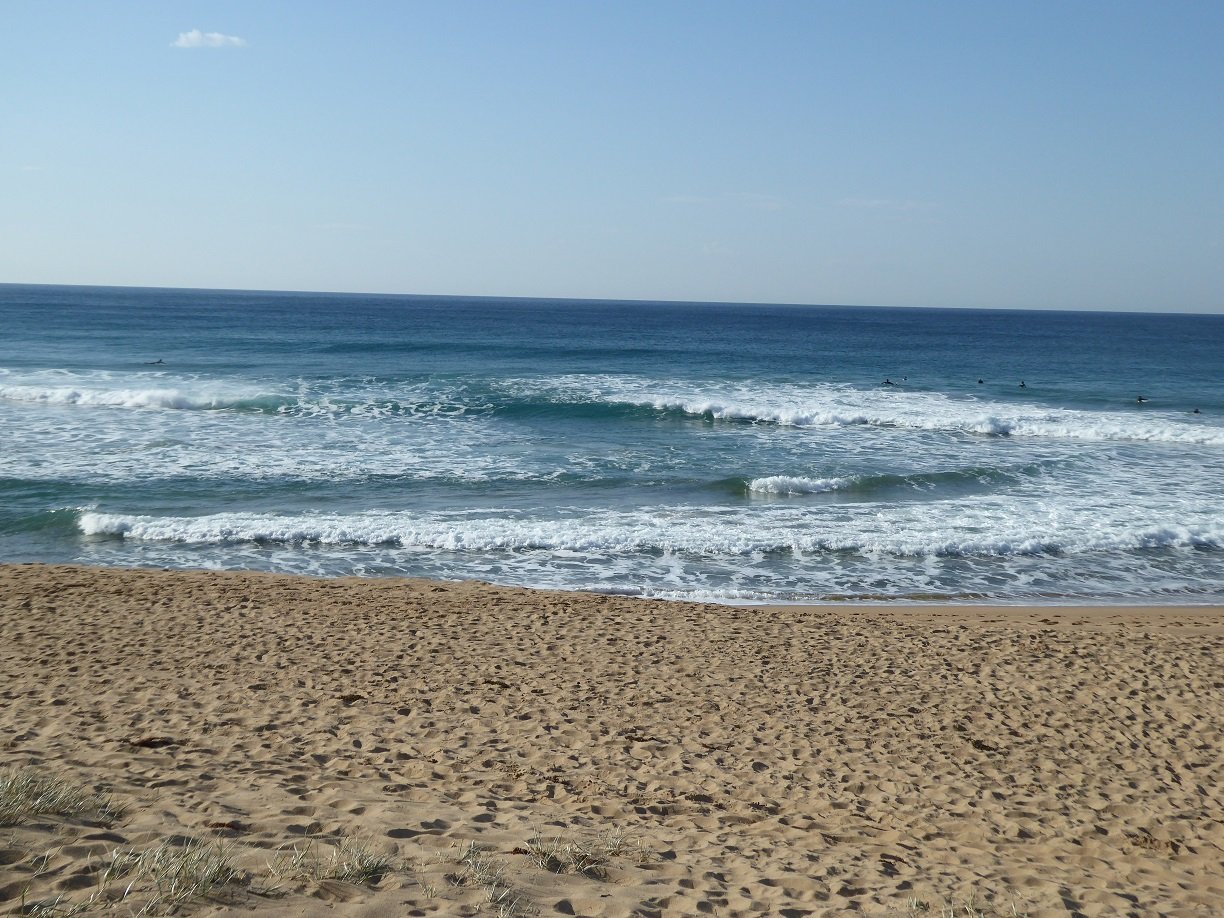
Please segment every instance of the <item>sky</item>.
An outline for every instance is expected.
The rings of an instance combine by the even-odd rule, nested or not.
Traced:
[[[0,282],[738,302],[1224,312],[1224,4],[1216,0],[961,2],[842,0],[532,0],[353,2],[0,0]]]

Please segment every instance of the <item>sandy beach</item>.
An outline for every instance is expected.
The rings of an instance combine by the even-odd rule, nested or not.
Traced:
[[[971,906],[983,915],[1211,915],[1224,910],[1224,608],[725,607],[414,580],[320,580],[275,575],[14,565],[0,568],[0,767],[11,789],[21,778],[76,786],[117,808],[32,814],[0,826],[0,914],[55,902],[59,914],[84,901],[123,914],[169,907],[148,851],[210,850],[226,861],[228,873],[178,909],[189,914],[470,915],[915,915]]]

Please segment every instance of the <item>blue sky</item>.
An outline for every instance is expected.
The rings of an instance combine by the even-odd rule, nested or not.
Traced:
[[[0,0],[0,281],[484,295],[1224,312],[1224,2],[719,2],[258,2],[48,2]]]

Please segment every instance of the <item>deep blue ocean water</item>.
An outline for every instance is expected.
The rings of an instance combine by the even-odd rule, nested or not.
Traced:
[[[1216,602],[1224,600],[1224,316],[649,303],[0,285],[0,560],[272,570],[316,574],[407,575],[734,602],[894,599]]]

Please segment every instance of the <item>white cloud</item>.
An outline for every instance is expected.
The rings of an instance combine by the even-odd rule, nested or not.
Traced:
[[[197,29],[186,32],[180,33],[177,39],[172,43],[172,47],[185,48],[208,48],[231,47],[246,47],[246,41],[239,37],[216,32],[203,32]]]

